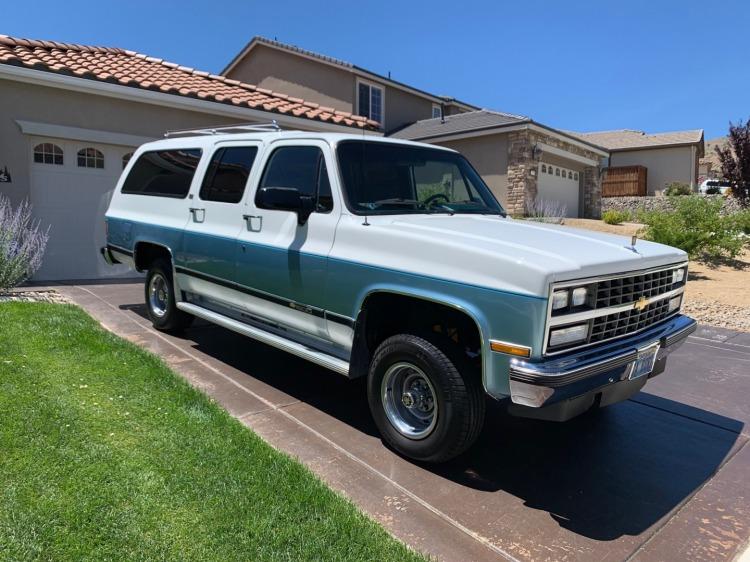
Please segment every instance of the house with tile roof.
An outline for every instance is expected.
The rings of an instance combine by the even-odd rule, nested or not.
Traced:
[[[383,131],[387,133],[419,120],[442,115],[450,115],[479,108],[451,97],[434,94],[363,68],[351,63],[274,40],[255,36],[228,64],[221,73],[228,78],[252,83],[264,88],[280,91],[379,122]]]
[[[51,235],[43,265],[35,279],[98,278],[114,274],[97,253],[104,240],[104,213],[117,180],[132,151],[142,143],[162,137],[167,130],[245,123],[277,123],[284,128],[301,130],[379,133],[380,124],[358,114],[232,78],[195,69],[123,49],[0,36],[0,170],[8,170],[0,184],[0,192],[15,202],[29,198],[41,223],[51,227]],[[122,270],[118,274],[133,275]]]
[[[647,172],[647,195],[654,195],[664,190],[667,185],[673,182],[685,183],[697,191],[700,162],[705,153],[703,129],[656,133],[648,133],[637,130],[622,129],[617,130],[581,133],[570,133],[582,140],[594,143],[606,148],[610,152],[609,168],[636,166],[644,166]]]

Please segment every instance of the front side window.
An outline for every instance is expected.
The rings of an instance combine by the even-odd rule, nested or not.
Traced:
[[[378,122],[383,125],[383,91],[380,87],[361,82],[358,85],[358,114]]]
[[[34,162],[37,163],[59,165],[63,165],[63,149],[52,143],[42,143],[35,146],[33,154]]]
[[[94,148],[83,148],[77,152],[77,163],[78,167],[102,169],[104,168],[104,157],[102,152]]]
[[[201,155],[201,149],[183,149],[181,150],[170,150],[152,151],[141,154],[131,169],[123,185],[121,192],[125,194],[131,194],[177,198],[186,198]]]
[[[326,213],[331,211],[333,207],[333,201],[327,168],[322,150],[315,146],[288,146],[278,148],[274,151],[268,161],[260,183],[258,192],[265,187],[283,187],[297,189],[301,196],[314,198],[316,212]],[[256,205],[262,206],[256,198]]]
[[[203,200],[231,203],[238,203],[242,198],[253,163],[257,153],[257,147],[237,147],[221,147],[214,154],[209,165],[202,184],[199,196]]]
[[[474,214],[505,214],[502,208],[478,174],[462,155],[450,151],[390,143],[365,141],[347,141],[340,143],[337,152],[346,200],[352,212],[363,215],[372,214],[414,214],[423,213]]]

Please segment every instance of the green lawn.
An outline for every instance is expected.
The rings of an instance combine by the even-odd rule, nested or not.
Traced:
[[[0,560],[107,560],[162,559],[185,560],[415,560],[421,558],[390,537],[381,527],[361,514],[353,505],[330,490],[301,464],[276,451],[168,369],[158,358],[101,329],[90,317],[74,306],[34,303],[0,303]]]

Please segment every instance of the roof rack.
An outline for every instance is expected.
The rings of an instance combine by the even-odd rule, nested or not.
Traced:
[[[164,135],[165,138],[180,136],[205,135],[228,134],[238,134],[246,132],[280,132],[282,129],[274,119],[271,123],[255,124],[242,123],[233,125],[225,125],[217,127],[211,127],[196,129],[168,130]]]

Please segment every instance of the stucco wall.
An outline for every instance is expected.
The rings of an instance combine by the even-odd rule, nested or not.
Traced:
[[[419,120],[428,119],[432,117],[432,109],[433,103],[429,100],[409,93],[399,89],[387,86],[385,89],[385,118],[384,131],[389,132],[398,129]]]
[[[228,77],[309,101],[344,111],[353,112],[355,108],[354,85],[354,75],[349,71],[259,44],[252,49],[227,75]]]
[[[357,113],[357,75],[345,69],[264,45],[258,44],[227,73],[228,77],[269,89],[343,111]],[[395,130],[418,120],[432,118],[432,104],[430,100],[378,81],[362,78],[364,82],[380,86],[384,92],[385,121],[382,125],[385,132]]]
[[[689,146],[668,148],[614,152],[610,156],[610,167],[640,165],[647,167],[647,190],[649,195],[654,195],[656,191],[663,191],[667,184],[673,182],[680,182],[693,185],[696,181],[697,168],[697,158],[695,165],[692,160],[692,148]]]
[[[0,190],[15,202],[28,196],[31,159],[31,149],[29,137],[21,132],[16,120],[23,120],[88,129],[137,135],[156,139],[162,137],[166,130],[236,123],[240,119],[226,117],[123,100],[6,80],[0,80],[0,166],[8,166],[13,183],[0,183]]]
[[[508,185],[507,178],[508,156],[508,143],[506,134],[498,134],[436,143],[461,152],[473,165],[504,207],[507,207],[507,197]]]

